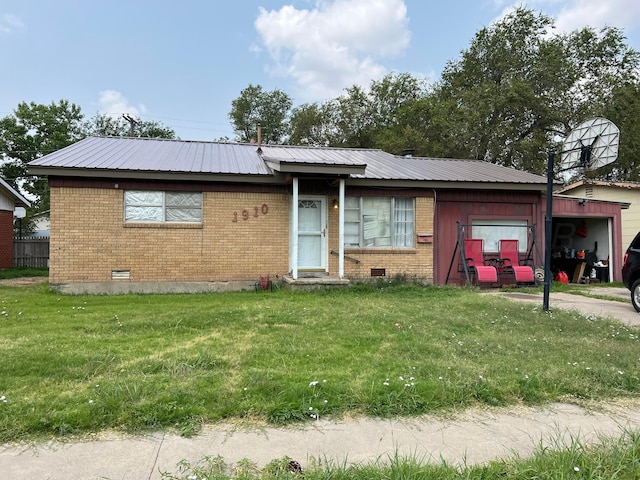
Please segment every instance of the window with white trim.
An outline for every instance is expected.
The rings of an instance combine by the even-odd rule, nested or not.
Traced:
[[[415,200],[410,197],[345,197],[345,205],[344,246],[349,247],[413,247],[415,235]]]
[[[484,252],[499,252],[499,240],[504,239],[517,239],[519,252],[527,252],[528,246],[528,235],[527,220],[512,220],[478,219],[472,221],[472,234],[473,238],[480,238],[484,240]]]
[[[124,216],[125,222],[147,222],[170,223],[202,223],[202,192],[137,191],[131,190],[124,192]]]

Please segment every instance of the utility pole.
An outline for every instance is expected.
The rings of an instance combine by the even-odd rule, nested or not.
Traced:
[[[139,124],[138,123],[135,119],[128,114],[123,114],[122,116],[126,121],[130,123],[130,136],[134,138],[134,131],[135,125]]]

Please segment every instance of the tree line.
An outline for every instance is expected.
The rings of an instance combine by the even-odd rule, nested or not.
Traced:
[[[439,79],[432,82],[408,73],[392,73],[380,80],[373,80],[367,90],[357,85],[347,88],[344,94],[324,102],[308,103],[293,107],[292,97],[280,90],[264,91],[260,85],[248,85],[233,102],[229,116],[238,141],[248,142],[256,138],[256,124],[261,123],[264,143],[343,147],[378,148],[391,153],[443,158],[478,159],[539,174],[545,173],[548,151],[559,150],[563,138],[576,126],[589,118],[603,116],[614,122],[621,131],[619,158],[615,165],[587,174],[598,179],[640,181],[640,164],[638,144],[640,140],[640,54],[628,46],[623,31],[612,26],[598,30],[588,27],[568,33],[554,33],[554,22],[550,17],[526,8],[519,8],[499,21],[478,31],[458,59],[448,62]]]
[[[31,216],[49,210],[49,189],[46,177],[41,177],[28,175],[26,164],[35,159],[56,151],[91,135],[153,137],[175,139],[176,135],[172,129],[157,121],[144,121],[139,118],[114,118],[104,114],[97,114],[89,120],[85,121],[80,107],[66,100],[61,100],[57,103],[53,102],[49,105],[21,102],[12,114],[0,119],[0,176],[17,190],[23,193],[31,200],[32,206],[27,212],[27,216],[23,223],[23,232],[31,233]],[[131,121],[135,125],[132,131]]]
[[[293,98],[281,89],[266,91],[259,85],[249,85],[232,101],[229,117],[237,142],[257,140],[257,125],[261,123],[263,143],[341,147],[376,148],[395,154],[445,158],[478,159],[539,174],[545,173],[547,153],[561,149],[562,139],[578,124],[591,117],[603,116],[614,122],[621,131],[618,161],[585,176],[615,181],[640,181],[640,53],[629,47],[621,29],[606,27],[598,30],[588,27],[568,33],[555,33],[553,19],[534,10],[519,8],[497,22],[479,30],[457,59],[448,62],[439,79],[432,81],[407,73],[391,73],[365,87],[354,85],[337,98],[294,106]],[[133,136],[144,137],[177,138],[174,130],[161,123],[111,117],[100,113],[86,122],[79,106],[64,100],[48,105],[20,103],[12,115],[0,119],[0,176],[35,200],[29,215],[50,209],[47,179],[27,175],[26,163],[69,145],[89,135],[128,136],[132,134],[130,120],[135,122]]]

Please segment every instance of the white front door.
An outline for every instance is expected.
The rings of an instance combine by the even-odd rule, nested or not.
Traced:
[[[298,202],[298,269],[305,270],[326,271],[327,255],[327,226],[326,197],[322,196],[300,196]]]

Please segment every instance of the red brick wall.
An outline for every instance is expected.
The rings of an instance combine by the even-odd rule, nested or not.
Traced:
[[[9,211],[0,211],[0,268],[9,268],[13,267],[13,212]]]

